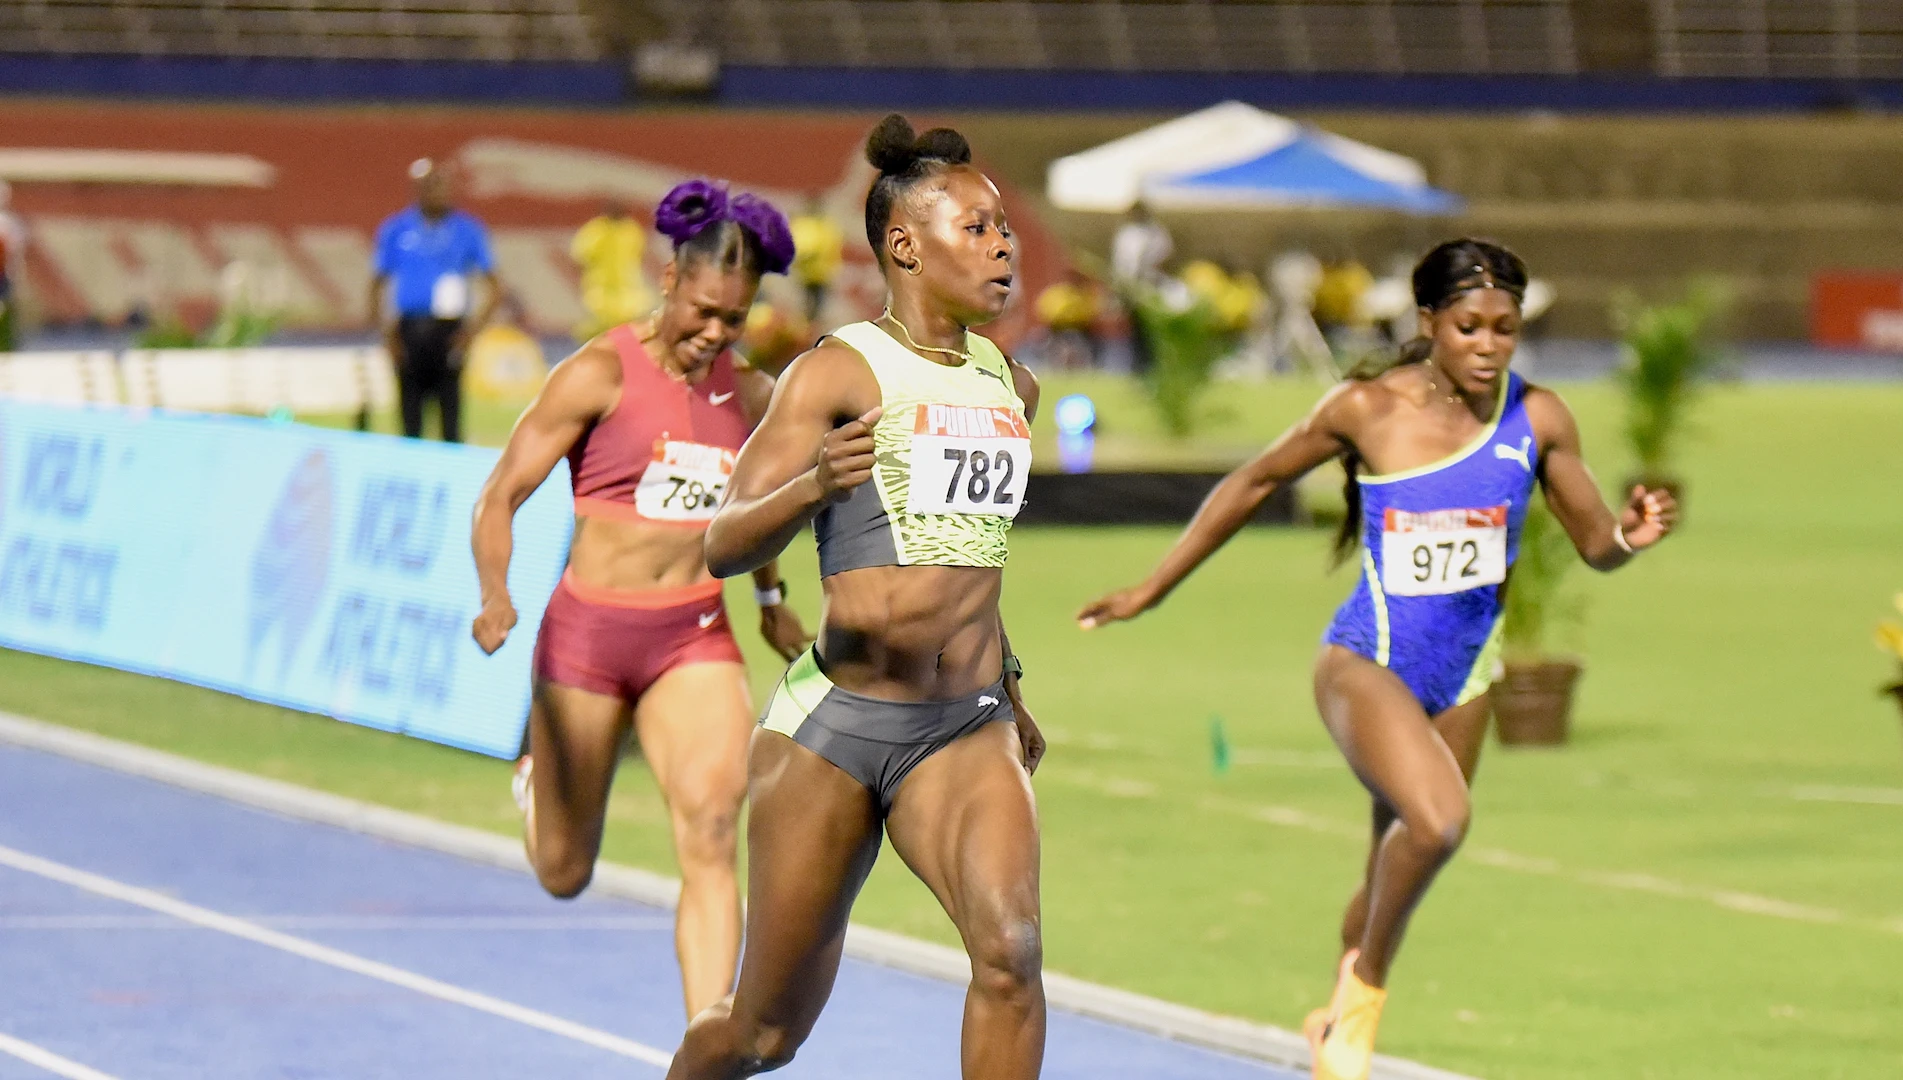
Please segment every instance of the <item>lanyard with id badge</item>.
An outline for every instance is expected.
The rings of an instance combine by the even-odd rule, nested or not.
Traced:
[[[1383,588],[1388,595],[1409,596],[1447,595],[1505,582],[1508,506],[1480,507],[1414,512],[1389,508],[1384,511],[1381,547],[1381,572]]]
[[[934,404],[917,405],[914,428],[909,441],[909,487],[906,511],[913,514],[974,514],[1014,518],[1024,504],[1032,463],[1030,432],[1021,412],[1005,407]]]

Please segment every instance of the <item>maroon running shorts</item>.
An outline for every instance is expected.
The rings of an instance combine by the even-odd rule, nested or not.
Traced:
[[[728,623],[719,580],[681,588],[631,591],[606,589],[583,584],[567,569],[549,602],[535,644],[533,666],[536,679],[635,702],[665,673],[684,664],[721,661],[743,663],[743,657]]]

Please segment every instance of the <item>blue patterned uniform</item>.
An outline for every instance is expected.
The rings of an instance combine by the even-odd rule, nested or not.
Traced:
[[[1504,375],[1499,410],[1477,438],[1456,454],[1433,464],[1394,474],[1359,477],[1362,508],[1362,577],[1354,593],[1338,611],[1323,640],[1347,648],[1395,672],[1430,716],[1483,695],[1496,677],[1502,617],[1502,584],[1515,558],[1539,460],[1532,427],[1521,401],[1527,385],[1519,376]]]

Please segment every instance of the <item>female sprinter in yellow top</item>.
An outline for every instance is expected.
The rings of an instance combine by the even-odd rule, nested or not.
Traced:
[[[917,138],[904,119],[891,115],[870,134],[866,156],[879,171],[865,202],[867,234],[889,286],[890,306],[879,318],[842,327],[782,373],[768,416],[747,444],[705,550],[715,573],[738,574],[762,565],[812,521],[819,550],[825,600],[819,644],[790,668],[764,714],[752,755],[748,928],[738,992],[693,1021],[669,1071],[669,1080],[732,1080],[785,1065],[810,1032],[834,982],[851,906],[877,854],[883,828],[903,861],[931,888],[957,927],[973,965],[959,1044],[965,1080],[1035,1080],[1044,1044],[1038,877],[1039,835],[1029,776],[1045,746],[1019,694],[1019,667],[1008,646],[999,604],[1009,525],[1022,504],[1031,463],[1028,421],[1038,399],[1032,375],[967,328],[999,316],[1012,292],[1013,245],[998,191],[970,162],[969,146],[957,132],[939,128]]]

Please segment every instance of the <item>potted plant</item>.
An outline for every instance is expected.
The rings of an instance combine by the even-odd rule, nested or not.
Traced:
[[[1894,659],[1895,674],[1893,680],[1882,688],[1882,692],[1893,698],[1903,713],[1903,614],[1902,594],[1896,594],[1894,601],[1896,614],[1894,618],[1881,621],[1876,628],[1876,642],[1882,650],[1891,653]]]
[[[1680,303],[1645,304],[1631,294],[1622,294],[1616,305],[1616,318],[1622,334],[1623,360],[1616,373],[1626,404],[1626,438],[1637,468],[1625,486],[1627,491],[1640,484],[1680,494],[1681,483],[1673,468],[1673,448],[1702,382],[1710,375],[1728,367],[1732,356],[1717,344],[1717,326],[1731,296],[1727,288],[1711,278],[1694,279]]]
[[[1573,691],[1584,667],[1579,658],[1579,633],[1584,624],[1586,598],[1565,593],[1566,578],[1578,557],[1573,544],[1540,497],[1533,499],[1522,529],[1521,545],[1507,583],[1502,652],[1503,674],[1491,690],[1497,736],[1503,745],[1559,745],[1567,742]]]
[[[1210,380],[1217,363],[1231,351],[1235,339],[1210,301],[1181,282],[1172,282],[1164,289],[1135,286],[1130,291],[1137,318],[1141,320],[1151,359],[1142,380],[1163,429],[1178,439],[1193,433],[1198,396]]]

